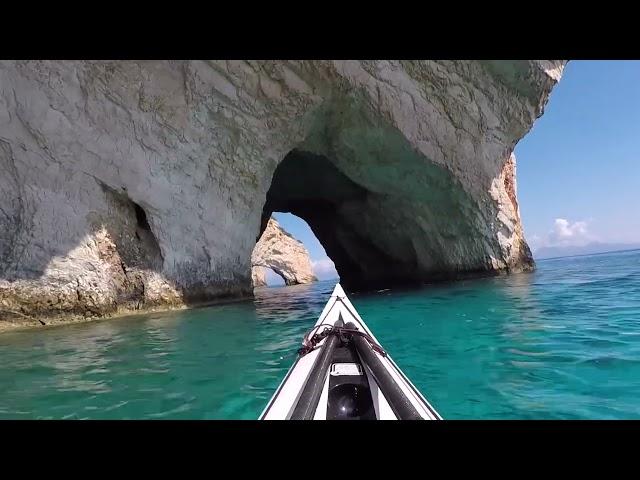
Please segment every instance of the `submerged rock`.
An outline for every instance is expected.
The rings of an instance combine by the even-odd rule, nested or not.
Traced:
[[[514,146],[542,113],[550,92],[562,73],[564,61],[0,61],[0,318],[25,318],[37,315],[103,315],[158,306],[177,306],[229,296],[252,295],[251,253],[273,211],[293,212],[307,221],[331,257],[346,288],[353,289],[498,271],[520,271],[534,267],[522,230],[516,194]]]
[[[294,238],[280,226],[275,219],[270,218],[266,227],[252,254],[252,275],[254,287],[266,286],[266,268],[271,269],[284,280],[286,285],[292,285],[309,283],[317,281],[310,259],[309,254],[303,244]]]

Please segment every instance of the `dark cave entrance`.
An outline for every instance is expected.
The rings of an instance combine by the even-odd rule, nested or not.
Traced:
[[[374,194],[352,180],[339,170],[327,157],[299,150],[293,150],[284,158],[275,171],[263,210],[261,228],[257,240],[261,236],[273,212],[291,213],[306,222],[334,264],[343,286],[352,290],[376,288],[411,276],[411,269],[400,263],[374,244],[369,230],[358,227],[358,212],[368,208],[368,202]]]

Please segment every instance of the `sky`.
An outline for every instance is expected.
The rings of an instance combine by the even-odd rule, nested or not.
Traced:
[[[516,145],[518,197],[526,237],[533,250],[545,246],[579,245],[593,242],[618,243],[640,243],[640,97],[640,61],[572,61],[567,64],[562,78],[552,92],[543,116],[538,119],[529,133]]]
[[[569,61],[562,78],[553,90],[544,112],[527,135],[516,146],[518,199],[526,237],[534,253],[541,247],[579,246],[595,242],[623,244],[640,243],[640,61]],[[323,248],[304,221],[290,214],[275,213],[282,227],[307,246],[318,278],[337,278],[335,271]]]

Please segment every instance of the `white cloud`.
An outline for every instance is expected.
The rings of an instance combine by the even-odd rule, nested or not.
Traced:
[[[334,264],[332,260],[327,257],[320,259],[311,261],[313,269],[315,274],[319,280],[326,280],[330,279],[339,278]]]
[[[568,242],[573,243],[577,241],[583,241],[589,239],[587,224],[585,221],[579,221],[572,223],[565,219],[561,218],[556,218],[554,224],[554,230],[549,235],[549,239],[551,242],[558,243]]]
[[[596,240],[589,230],[589,221],[578,221],[572,222],[563,218],[556,218],[554,221],[553,229],[547,233],[546,237],[541,237],[537,235],[531,236],[529,240],[531,245],[534,250],[543,247],[570,246],[583,246]]]

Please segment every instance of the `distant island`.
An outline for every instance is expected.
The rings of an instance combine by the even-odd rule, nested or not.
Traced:
[[[594,242],[581,246],[564,246],[542,247],[533,252],[534,259],[538,260],[562,257],[608,253],[619,251],[633,250],[640,249],[640,244],[619,244]]]

